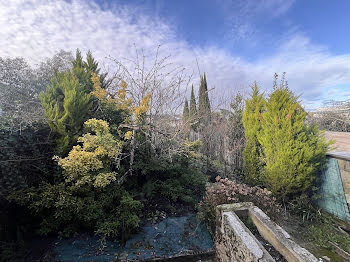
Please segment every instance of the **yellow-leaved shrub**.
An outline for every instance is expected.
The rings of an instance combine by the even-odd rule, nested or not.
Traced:
[[[62,158],[55,156],[54,158],[62,168],[65,176],[65,181],[78,187],[85,185],[90,185],[96,187],[104,187],[116,180],[117,173],[111,170],[111,163],[117,159],[121,152],[122,145],[122,141],[116,140],[110,132],[108,124],[106,121],[94,119],[90,119],[85,122],[85,127],[91,130],[95,134],[87,133],[77,139],[82,144],[73,147],[66,158]]]

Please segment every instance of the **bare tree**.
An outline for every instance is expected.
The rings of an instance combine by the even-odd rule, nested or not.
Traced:
[[[35,122],[44,120],[44,113],[38,96],[40,92],[44,91],[55,71],[65,71],[71,67],[72,55],[69,53],[64,51],[60,51],[50,59],[48,59],[36,68],[31,67],[23,58],[5,58],[7,59],[0,58],[0,114],[7,117],[12,121],[14,125],[21,127],[21,126]]]
[[[152,150],[152,155],[158,158],[167,159],[171,161],[175,155],[184,154],[188,153],[186,141],[186,133],[188,130],[182,120],[182,111],[188,87],[193,76],[187,73],[185,67],[177,66],[169,62],[171,56],[164,56],[160,55],[160,46],[154,53],[150,63],[150,58],[144,54],[144,51],[135,49],[135,55],[133,59],[117,59],[111,58],[115,63],[115,71],[112,77],[112,81],[108,91],[113,95],[124,80],[127,84],[127,96],[132,99],[136,107],[141,105],[144,98],[150,95],[149,108],[144,119],[140,122],[135,119],[121,125],[121,127],[131,128],[133,135],[130,142],[130,149],[125,157],[129,157],[130,168],[126,175],[133,173],[133,164],[137,148],[142,145],[139,143],[146,143]],[[135,139],[138,132],[143,134],[146,140],[146,142]]]
[[[329,100],[324,102],[324,106],[316,111],[314,112],[310,112],[308,116],[308,122],[312,124],[317,124],[322,129],[330,131],[346,132],[350,132],[350,100],[342,101]]]

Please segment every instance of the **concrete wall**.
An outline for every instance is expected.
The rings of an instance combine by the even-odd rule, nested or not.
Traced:
[[[216,235],[215,239],[216,255],[217,261],[224,262],[232,261],[239,262],[243,261],[246,262],[266,262],[275,261],[271,256],[244,224],[237,214],[241,214],[249,216],[254,223],[262,237],[266,240],[289,262],[317,262],[316,257],[293,241],[288,233],[275,223],[262,211],[251,203],[236,203],[238,204],[222,205],[217,207]]]
[[[250,202],[245,204],[222,205],[217,207],[217,227],[215,240],[216,256],[216,260],[222,262],[234,261],[241,262],[256,262],[260,261],[273,262],[274,260],[239,218],[233,210],[237,211],[253,205]]]

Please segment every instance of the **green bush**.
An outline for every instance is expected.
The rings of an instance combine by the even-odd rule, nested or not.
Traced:
[[[284,200],[309,191],[314,183],[316,175],[326,163],[326,154],[329,144],[325,140],[317,126],[308,127],[306,123],[306,112],[299,103],[298,99],[289,88],[283,76],[280,86],[277,86],[277,73],[275,76],[274,90],[265,101],[257,86],[253,85],[251,98],[246,100],[246,107],[243,116],[243,122],[245,127],[246,145],[244,152],[244,163],[247,181],[251,184],[256,185],[263,185],[273,192],[277,196]]]
[[[261,130],[257,135],[259,142],[263,149],[263,156],[265,167],[264,182],[267,188],[277,195],[284,199],[295,196],[308,191],[314,183],[317,172],[326,164],[326,154],[328,146],[320,132],[317,126],[308,127],[306,124],[306,116],[307,114],[300,104],[298,99],[288,87],[283,77],[281,87],[275,87],[274,91],[270,94],[266,102],[265,111],[262,115],[261,126]]]
[[[166,200],[169,204],[174,203],[183,204],[193,206],[198,203],[202,196],[204,195],[207,178],[198,168],[188,165],[187,160],[174,159],[172,163],[166,160],[155,161],[155,158],[147,161],[137,162],[135,166],[140,174],[140,182],[142,189],[142,196],[146,199],[162,199],[163,203]]]
[[[259,89],[256,83],[252,87],[252,93],[250,98],[245,100],[245,108],[243,114],[242,121],[244,126],[246,142],[245,147],[243,152],[244,164],[244,168],[245,178],[246,182],[252,185],[258,185],[262,183],[263,177],[263,162],[261,156],[262,148],[258,140],[257,136],[261,129],[261,115],[264,111],[264,103],[265,101],[262,94],[259,93]]]

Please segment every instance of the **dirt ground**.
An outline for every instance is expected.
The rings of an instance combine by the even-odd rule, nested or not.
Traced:
[[[333,139],[335,140],[335,144],[332,145],[332,149],[329,151],[334,152],[350,152],[350,132],[336,132],[326,131],[325,133],[325,137],[327,141]]]

